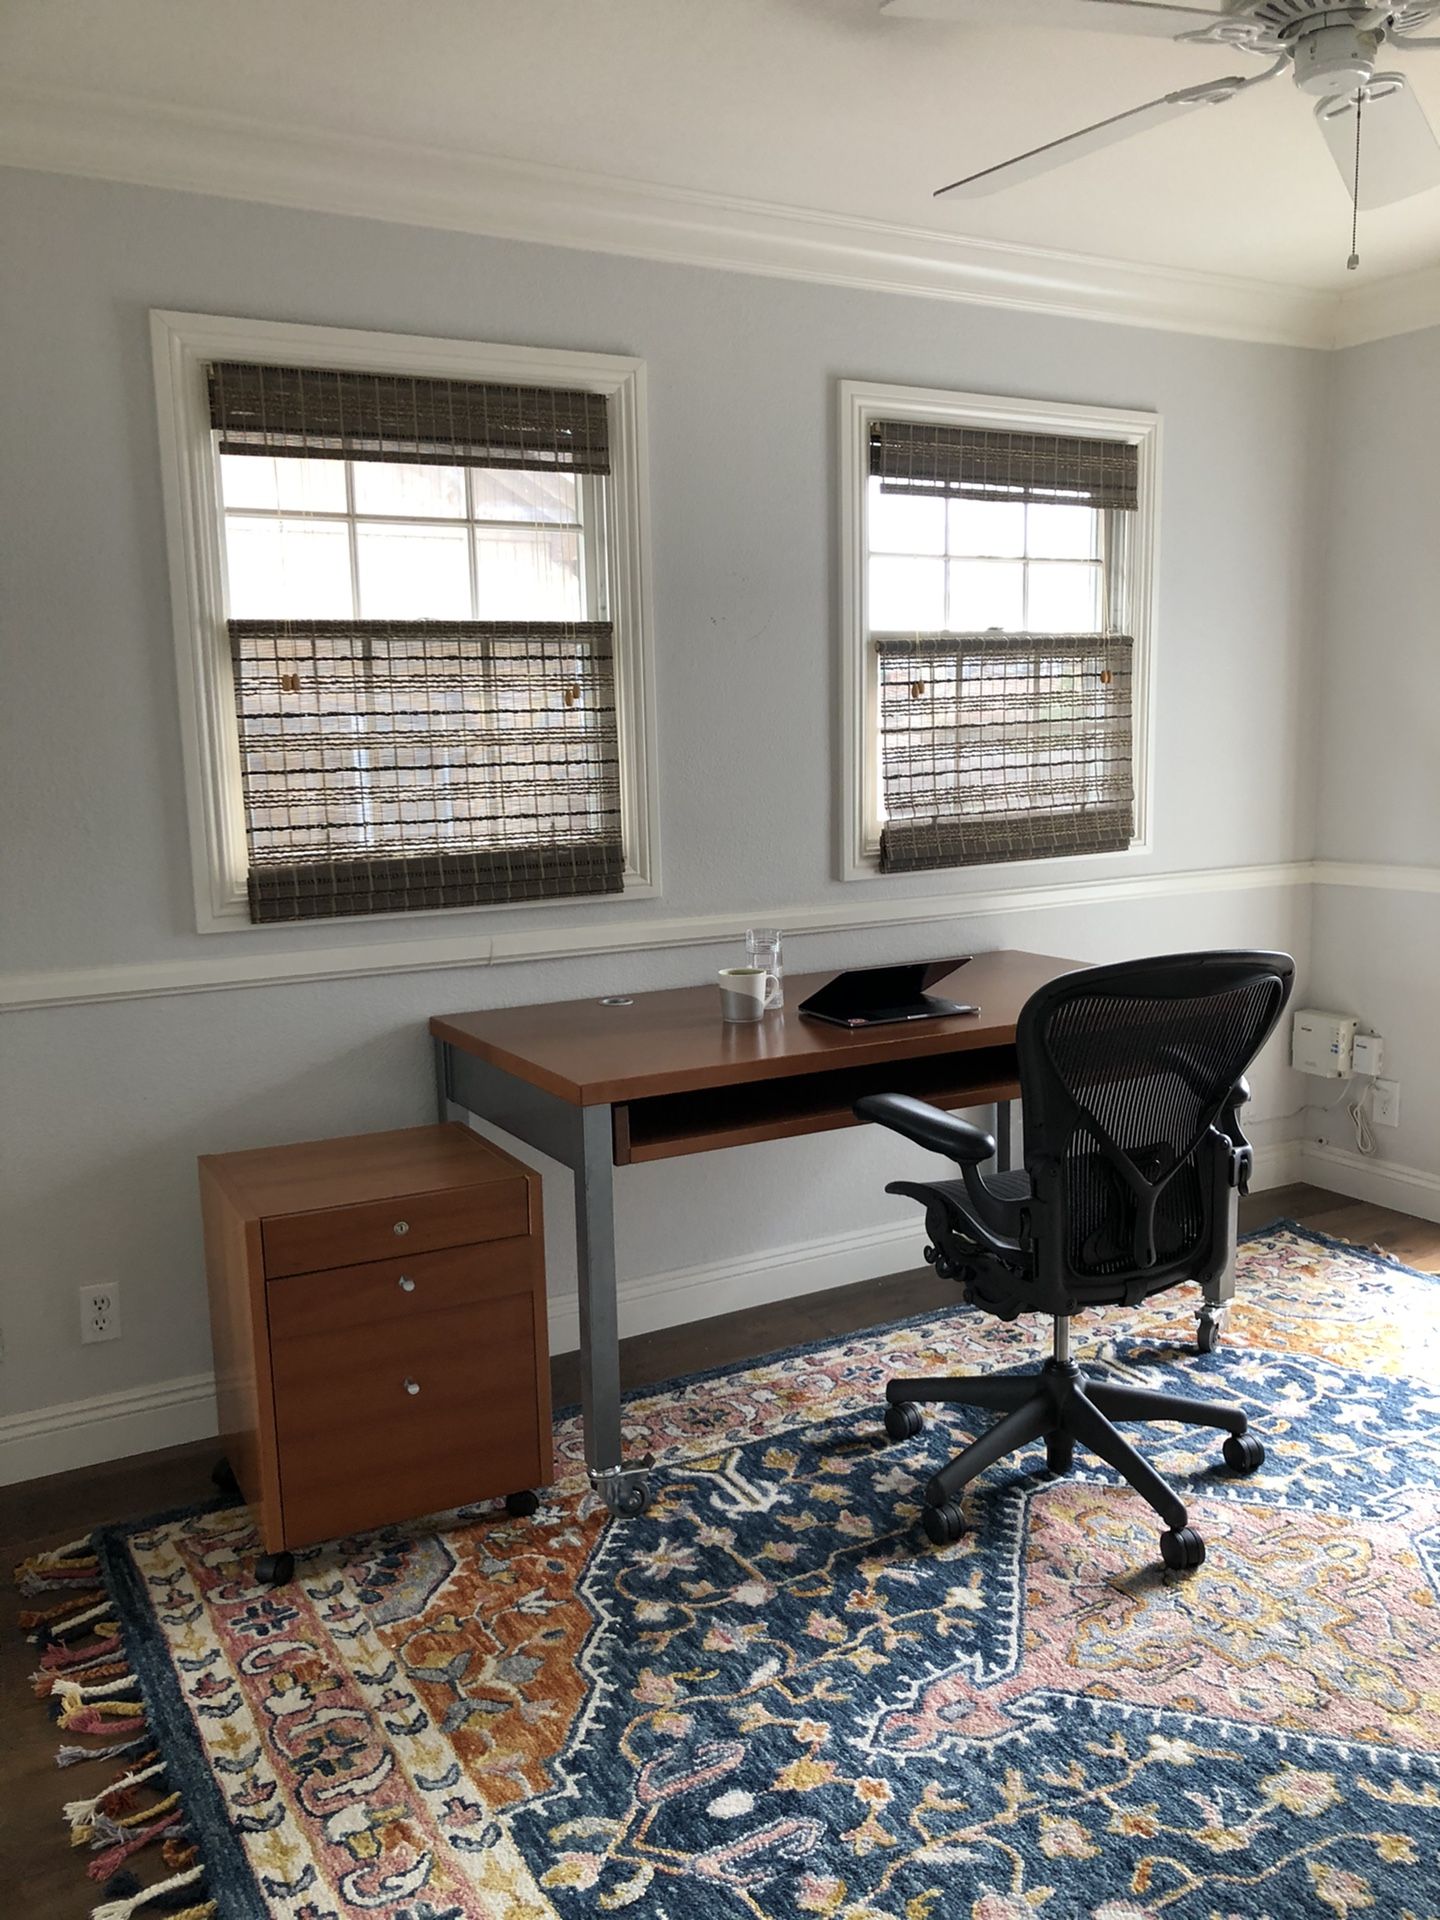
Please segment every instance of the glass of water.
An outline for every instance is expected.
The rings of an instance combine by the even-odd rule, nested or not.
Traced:
[[[782,933],[777,928],[752,928],[745,933],[747,963],[774,975],[775,984],[764,1004],[767,1011],[784,1007]]]

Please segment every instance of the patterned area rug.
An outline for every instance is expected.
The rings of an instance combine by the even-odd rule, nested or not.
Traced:
[[[962,1309],[645,1392],[627,1406],[631,1445],[659,1455],[655,1502],[641,1520],[609,1525],[583,1486],[576,1420],[561,1421],[563,1477],[533,1521],[467,1509],[435,1528],[396,1528],[305,1555],[289,1589],[253,1585],[254,1540],[245,1509],[211,1509],[114,1530],[21,1570],[50,1619],[38,1683],[73,1736],[61,1763],[107,1750],[120,1783],[66,1809],[114,1920],[171,1907],[197,1920],[525,1920],[616,1912],[650,1920],[1035,1920],[1292,1920],[1293,1915],[1431,1917],[1440,1906],[1440,1281],[1288,1227],[1247,1243],[1223,1350],[1197,1357],[1188,1289],[1140,1311],[1078,1321],[1080,1359],[1113,1377],[1241,1401],[1269,1452],[1258,1476],[1228,1479],[1199,1430],[1152,1429],[1141,1445],[1183,1488],[1210,1555],[1195,1573],[1165,1574],[1149,1508],[1084,1453],[1073,1476],[1050,1479],[1041,1450],[988,1472],[965,1501],[974,1529],[950,1549],[931,1548],[918,1527],[918,1488],[973,1429],[958,1409],[901,1447],[884,1442],[878,1407],[888,1374],[1025,1365],[1041,1357],[1044,1324],[1003,1325]],[[119,1876],[165,1851],[148,1884]]]

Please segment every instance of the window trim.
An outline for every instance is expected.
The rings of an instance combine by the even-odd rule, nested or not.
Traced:
[[[609,406],[612,464],[608,511],[596,527],[612,553],[609,618],[613,621],[623,827],[626,853],[623,899],[658,897],[661,892],[650,561],[646,373],[643,361],[627,357],[152,309],[151,326],[196,924],[199,933],[277,932],[250,922],[246,892],[248,857],[240,795],[240,763],[225,618],[224,563],[218,471],[211,440],[206,365],[213,360],[250,360],[578,388],[603,394]],[[354,917],[346,927],[386,920],[455,922],[465,915],[589,904],[570,898]]]
[[[954,870],[955,875],[987,875],[986,886],[996,884],[1000,876],[1057,872],[1079,861],[1112,863],[1151,852],[1156,679],[1153,642],[1156,618],[1161,420],[1156,413],[850,380],[838,381],[840,445],[841,834],[839,876],[845,882],[880,878],[879,758],[876,677],[870,669],[867,562],[869,427],[874,418],[940,421],[952,425],[1067,433],[1132,442],[1138,447],[1139,497],[1127,555],[1132,633],[1135,649],[1134,714],[1136,831],[1129,848],[1120,853],[1066,855],[1043,861],[1010,861]]]

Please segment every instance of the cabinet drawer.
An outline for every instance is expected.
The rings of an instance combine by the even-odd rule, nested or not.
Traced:
[[[345,1324],[275,1342],[273,1361],[282,1512],[286,1544],[303,1545],[534,1486],[549,1478],[549,1436],[539,1433],[535,1401],[534,1300],[529,1289],[499,1299],[363,1325]]]
[[[538,1258],[534,1240],[523,1237],[284,1277],[268,1282],[265,1291],[271,1345],[277,1350],[295,1340],[324,1339],[339,1328],[389,1322],[404,1324],[420,1313],[470,1306],[536,1287]]]
[[[466,1188],[452,1188],[365,1204],[264,1218],[261,1227],[266,1278],[330,1269],[528,1233],[528,1186],[522,1175]]]

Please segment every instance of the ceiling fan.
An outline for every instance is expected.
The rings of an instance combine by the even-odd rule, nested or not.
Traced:
[[[1440,15],[1440,0],[1400,0],[1390,5],[1347,3],[1343,0],[1221,0],[1217,5],[1173,4],[1171,0],[966,0],[881,0],[881,10],[890,17],[997,26],[1035,25],[1089,28],[1159,37],[1200,46],[1222,46],[1267,61],[1262,71],[1229,75],[1182,88],[970,174],[937,190],[937,196],[977,197],[1020,183],[1200,107],[1223,104],[1289,70],[1299,91],[1315,99],[1315,118],[1352,199],[1354,215],[1440,186],[1440,145],[1403,72],[1380,69],[1382,49],[1440,48],[1440,36],[1422,37],[1415,31]],[[1359,266],[1353,231],[1350,267]]]

